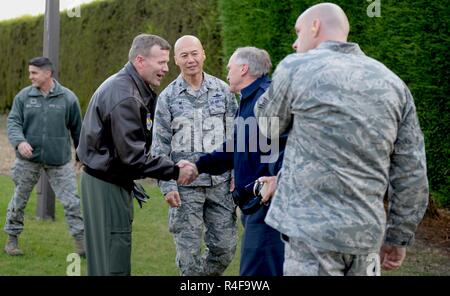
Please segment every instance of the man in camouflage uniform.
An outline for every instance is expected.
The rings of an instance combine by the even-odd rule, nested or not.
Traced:
[[[7,126],[9,140],[16,151],[16,160],[12,169],[12,175],[15,185],[14,194],[8,206],[4,231],[9,235],[4,250],[10,255],[15,256],[24,254],[18,247],[18,235],[23,231],[24,211],[32,190],[39,178],[43,169],[49,177],[50,184],[63,205],[65,214],[69,227],[70,234],[75,238],[76,252],[84,257],[85,250],[83,241],[84,229],[80,208],[80,200],[76,193],[77,187],[75,171],[71,163],[71,137],[75,148],[78,144],[81,126],[81,114],[78,100],[75,94],[52,78],[53,68],[51,61],[44,57],[37,57],[29,61],[29,72],[32,85],[21,90],[17,95],[14,100],[12,109],[8,117]]]
[[[225,140],[225,128],[227,121],[232,124],[237,105],[234,95],[229,92],[228,87],[224,82],[203,72],[203,64],[206,57],[201,42],[195,37],[190,35],[179,38],[175,44],[175,62],[182,72],[160,95],[155,112],[152,151],[153,156],[168,155],[175,162],[186,160],[193,162],[206,153],[212,151]],[[237,241],[237,236],[235,207],[230,192],[230,181],[231,175],[229,171],[217,177],[202,173],[191,185],[177,186],[176,181],[159,181],[160,188],[170,206],[169,213],[169,230],[173,235],[177,250],[176,261],[182,275],[221,275],[234,257]],[[201,256],[201,246],[204,227],[205,229],[205,253]]]
[[[284,234],[285,242],[284,275],[380,275],[380,258],[382,267],[386,269],[398,268],[405,257],[406,249],[413,241],[415,230],[424,215],[428,201],[428,186],[423,136],[419,126],[413,99],[410,92],[401,79],[380,63],[366,56],[356,44],[347,42],[349,27],[346,15],[339,6],[329,3],[314,5],[299,16],[295,27],[298,37],[293,46],[298,53],[290,55],[283,60],[276,69],[270,88],[260,99],[255,107],[256,116],[260,119],[275,116],[279,121],[279,128],[267,129],[266,121],[260,121],[260,128],[274,138],[292,123],[284,156],[284,164],[278,177],[277,189],[265,222]],[[387,222],[383,198],[391,184]],[[273,191],[273,179],[263,178],[271,189],[268,195]]]

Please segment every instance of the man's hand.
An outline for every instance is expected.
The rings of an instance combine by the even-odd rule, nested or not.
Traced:
[[[261,197],[262,195],[261,203],[266,204],[274,194],[277,186],[277,177],[275,176],[270,176],[268,177],[261,177],[257,180],[264,183],[265,183],[263,188],[261,191]]]
[[[385,244],[381,247],[380,254],[381,267],[386,270],[393,270],[399,268],[402,264],[405,258],[406,254],[406,247],[394,246]]]
[[[76,173],[79,174],[81,171],[81,169],[83,165],[80,161],[75,161],[75,165],[74,165]]]
[[[177,163],[177,165],[180,169],[180,172],[178,180],[177,179],[178,184],[183,185],[187,185],[191,183],[196,179],[198,175],[198,171],[196,165],[186,160],[182,160]]]
[[[235,188],[234,177],[231,177],[230,183],[230,187],[229,191],[232,192],[233,192]]]
[[[181,204],[181,200],[178,191],[171,191],[165,195],[165,199],[168,204],[173,208],[173,207],[177,207],[178,208]]]
[[[24,141],[18,145],[18,150],[21,155],[26,158],[31,158],[33,149],[28,142]]]

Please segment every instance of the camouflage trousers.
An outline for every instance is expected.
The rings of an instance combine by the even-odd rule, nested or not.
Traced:
[[[11,170],[13,180],[15,184],[15,188],[13,196],[8,206],[4,230],[7,234],[14,235],[18,235],[23,231],[24,223],[24,210],[34,186],[38,182],[42,169],[48,174],[50,184],[56,195],[63,205],[66,219],[69,226],[69,231],[71,235],[77,239],[83,238],[84,228],[80,207],[80,200],[76,193],[77,187],[75,172],[72,163],[61,166],[48,166],[17,158]]]
[[[237,240],[236,208],[229,191],[229,182],[225,182],[218,185],[209,187],[187,187],[179,186],[178,188],[181,200],[181,206],[178,208],[170,208],[169,213],[169,230],[173,235],[176,247],[176,263],[180,270],[181,274],[187,276],[210,275],[221,275],[231,262],[235,255]],[[203,234],[206,247],[202,256],[201,249]]]
[[[380,258],[378,253],[373,253],[365,255],[358,255],[346,254],[335,252],[318,250],[310,245],[292,237],[287,240],[283,239],[285,243],[285,259],[283,269],[284,276],[380,276]]]

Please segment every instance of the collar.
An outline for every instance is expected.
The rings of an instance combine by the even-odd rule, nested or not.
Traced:
[[[342,53],[360,55],[365,55],[363,51],[362,51],[357,43],[347,42],[343,42],[330,40],[326,40],[318,45],[317,49],[326,49]]]
[[[53,87],[52,87],[47,95],[47,97],[50,97],[57,96],[63,93],[61,86],[57,80],[55,79],[53,79]],[[44,97],[43,93],[37,88],[33,86],[31,86],[31,89],[28,95],[33,97],[37,97],[41,96]]]
[[[52,81],[52,85],[48,93],[46,94],[41,90],[43,89],[39,89],[39,90],[44,97],[50,96],[53,92],[55,88],[55,83],[53,82],[53,78]]]
[[[144,99],[145,103],[147,103],[148,98],[151,97],[155,98],[156,94],[151,88],[142,78],[138,73],[135,68],[133,64],[129,61],[124,67],[126,72],[129,74],[135,83],[137,87],[142,98]]]
[[[182,74],[179,74],[175,81],[175,85],[177,88],[175,93],[180,94],[184,92],[189,92],[191,89],[193,93],[193,91],[189,84],[186,81],[183,77]],[[208,73],[203,72],[203,80],[200,89],[197,91],[202,94],[206,92],[213,87],[212,86]]]
[[[52,94],[54,92],[56,85],[55,81],[52,79],[52,86],[50,90],[49,89],[49,94]]]
[[[263,84],[267,82],[270,82],[270,78],[266,75],[263,76],[257,79],[249,85],[241,90],[240,95],[241,95],[241,99],[245,99],[249,97]]]

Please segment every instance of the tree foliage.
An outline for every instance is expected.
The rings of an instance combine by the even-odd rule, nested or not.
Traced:
[[[65,12],[61,13],[60,43],[60,63],[59,80],[78,95],[83,110],[85,110],[94,91],[106,78],[121,69],[128,59],[128,52],[133,38],[140,33],[148,33],[160,35],[173,45],[176,39],[186,34],[197,35],[202,41],[208,58],[205,63],[205,69],[213,75],[222,74],[221,40],[216,0],[197,0],[189,1],[189,9],[186,9],[185,1],[177,0],[166,1],[148,0],[135,0],[119,1],[115,0],[94,2],[81,7],[81,17],[69,17]],[[0,76],[0,111],[6,111],[11,107],[13,98],[18,91],[29,84],[27,62],[32,57],[42,55],[43,23],[43,16],[21,18],[0,23]],[[170,71],[163,81],[163,88],[180,73],[171,58]]]
[[[341,6],[348,16],[351,27],[349,41],[358,43],[365,53],[383,63],[405,81],[414,96],[420,122],[425,137],[429,180],[438,200],[450,207],[450,129],[450,104],[449,97],[450,66],[448,52],[450,38],[449,25],[450,8],[447,1],[403,1],[379,0],[381,17],[369,17],[367,11],[373,1],[356,0],[332,1]],[[220,18],[222,24],[224,56],[228,58],[237,47],[252,45],[268,50],[275,66],[284,56],[292,52],[291,45],[296,38],[294,28],[295,22],[300,13],[312,5],[324,1],[272,0],[219,0]]]
[[[179,0],[164,1],[150,0],[107,0],[81,6],[81,18],[70,18],[63,12],[61,17],[60,81],[79,96],[83,111],[87,106],[91,95],[103,80],[120,69],[127,61],[128,50],[134,36],[143,32],[161,35],[172,44],[183,34],[197,35],[203,42],[207,56],[206,71],[225,78],[225,64],[235,48],[250,45],[260,47],[269,51],[274,65],[293,50],[291,46],[295,39],[294,24],[299,14],[308,7],[319,2],[310,0],[194,0],[187,2]],[[425,136],[429,179],[437,200],[446,205],[450,206],[450,130],[450,110],[449,93],[450,69],[448,52],[449,42],[449,24],[450,8],[447,1],[409,1],[379,0],[381,17],[368,17],[367,7],[375,2],[362,0],[336,0],[348,16],[351,26],[349,41],[357,42],[366,54],[382,62],[404,80],[411,90],[415,100],[421,126]],[[27,60],[42,53],[43,16],[0,22],[0,111],[8,111],[16,93],[28,84]],[[176,77],[178,70],[171,61],[169,75],[163,82],[163,87]]]

